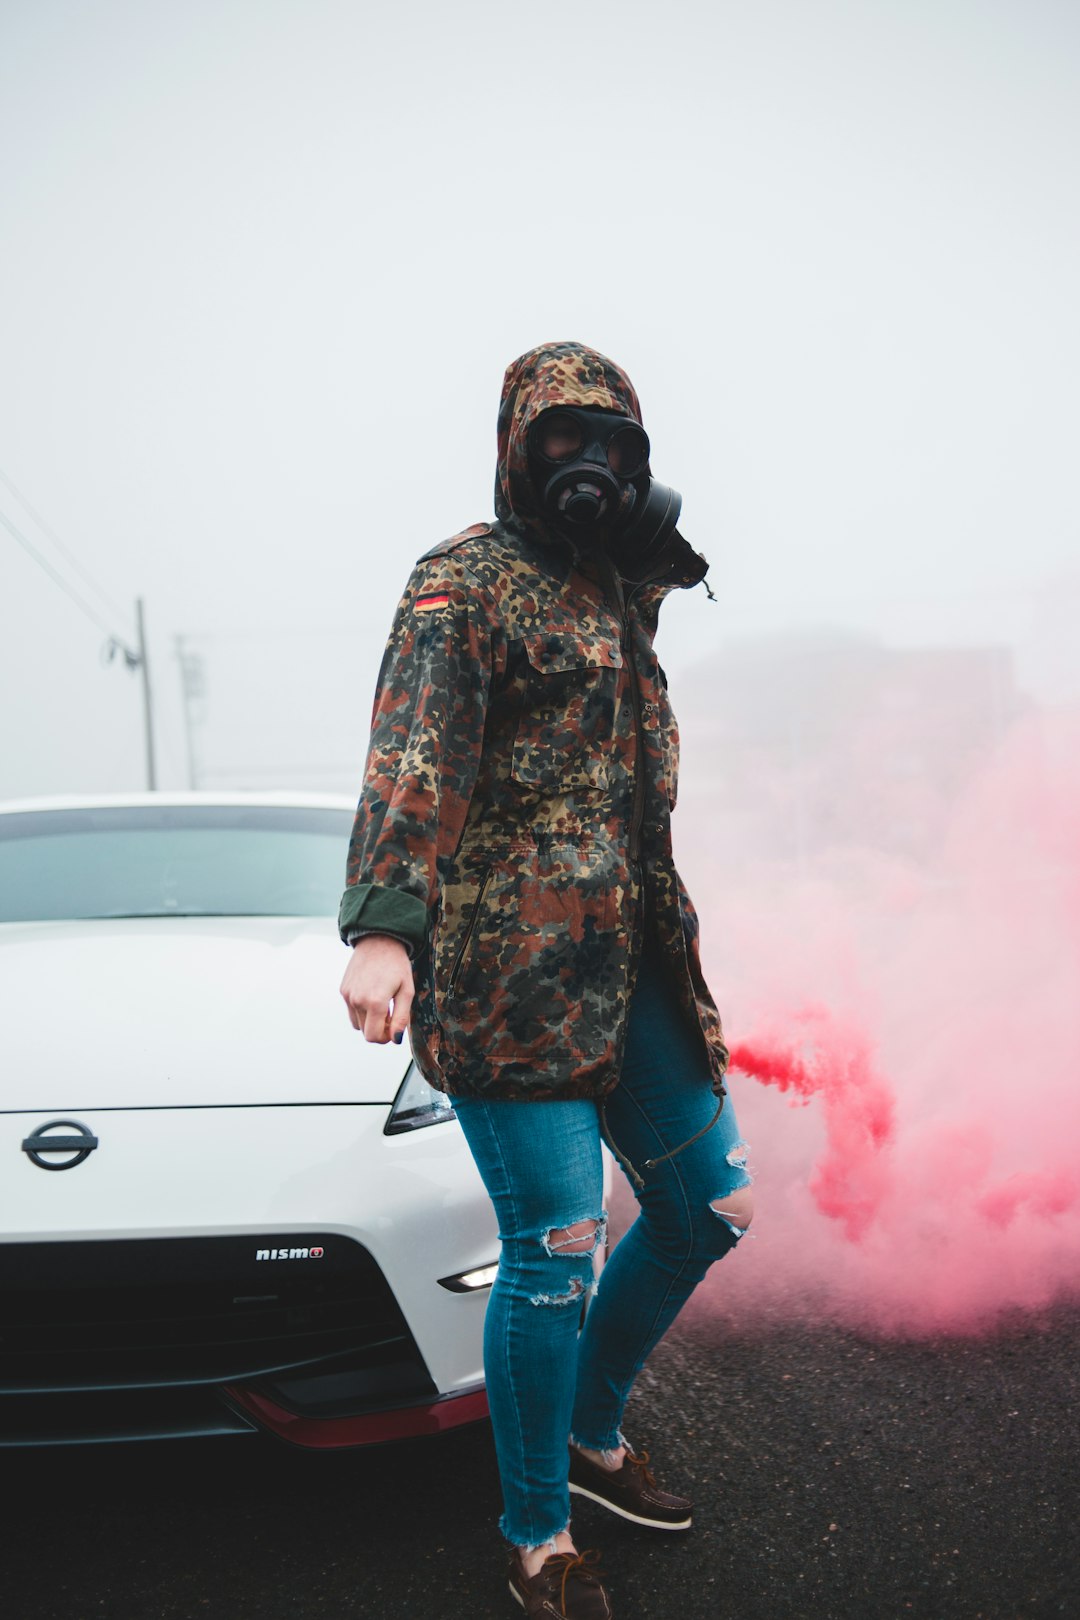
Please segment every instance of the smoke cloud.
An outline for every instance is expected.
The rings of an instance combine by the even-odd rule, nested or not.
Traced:
[[[817,1314],[893,1334],[977,1331],[1013,1309],[1036,1311],[1080,1290],[1080,997],[1080,710],[1031,708],[998,678],[990,723],[981,681],[997,655],[954,655],[953,681],[933,656],[848,647],[838,656],[849,677],[836,686],[836,646],[825,653],[832,695],[812,736],[822,648],[796,651],[782,680],[775,654],[766,661],[768,694],[744,657],[703,684],[714,697],[729,676],[751,711],[735,736],[728,715],[693,721],[698,773],[677,816],[678,855],[702,915],[705,962],[733,1048],[731,1091],[756,1175],[754,1237],[712,1274],[691,1309],[720,1313],[732,1329],[747,1320]],[[915,701],[902,725],[879,723],[927,673],[927,660],[941,691],[933,708]],[[787,736],[778,747],[770,717],[783,713]],[[796,757],[789,746],[793,727],[804,736]]]

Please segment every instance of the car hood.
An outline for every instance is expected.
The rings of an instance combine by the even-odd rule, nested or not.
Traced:
[[[332,918],[180,918],[19,923],[0,926],[0,1109],[50,1111],[109,1108],[392,1101],[408,1066],[407,1049],[371,1046],[352,1028],[337,989],[347,961]]]

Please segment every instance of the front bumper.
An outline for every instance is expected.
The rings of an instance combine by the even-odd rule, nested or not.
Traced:
[[[0,1448],[32,1448],[266,1433],[304,1449],[321,1451],[379,1444],[434,1435],[487,1418],[487,1394],[482,1386],[409,1405],[340,1417],[309,1418],[287,1410],[255,1389],[238,1386],[172,1387],[103,1392],[83,1392],[0,1399]]]
[[[486,1292],[461,1295],[440,1287],[438,1279],[489,1262],[498,1250],[492,1212],[455,1122],[388,1138],[383,1133],[386,1107],[334,1105],[322,1108],[147,1110],[79,1114],[102,1144],[88,1161],[62,1174],[44,1174],[26,1160],[11,1200],[30,1221],[0,1245],[0,1292],[5,1326],[0,1347],[0,1445],[34,1445],[268,1430],[300,1445],[325,1448],[434,1432],[485,1416],[480,1342]],[[0,1133],[25,1137],[30,1116],[0,1115]],[[140,1228],[116,1229],[121,1208],[140,1217]]]

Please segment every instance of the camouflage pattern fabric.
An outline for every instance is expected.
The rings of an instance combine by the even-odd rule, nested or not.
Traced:
[[[659,579],[624,589],[600,558],[575,555],[533,512],[523,436],[539,411],[555,404],[595,405],[640,419],[637,398],[625,374],[602,356],[577,344],[552,344],[523,355],[507,372],[499,420],[498,522],[474,526],[431,550],[413,572],[397,610],[380,674],[364,785],[355,820],[339,922],[342,934],[384,926],[414,947],[417,990],[410,1033],[417,1062],[428,1081],[448,1093],[514,1098],[601,1097],[617,1084],[625,1026],[648,910],[688,1014],[701,1028],[719,1097],[728,1058],[719,1016],[701,973],[696,915],[672,861],[670,818],[676,799],[679,735],[653,645],[659,605],[670,590],[702,578],[704,564],[679,536]]]

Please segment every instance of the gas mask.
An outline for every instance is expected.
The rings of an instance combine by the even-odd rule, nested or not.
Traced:
[[[605,544],[626,578],[644,578],[675,530],[681,507],[681,495],[653,481],[649,469],[650,444],[646,432],[635,420],[624,415],[574,407],[553,407],[542,412],[530,426],[528,442],[529,467],[543,515],[557,530],[585,548]]]

